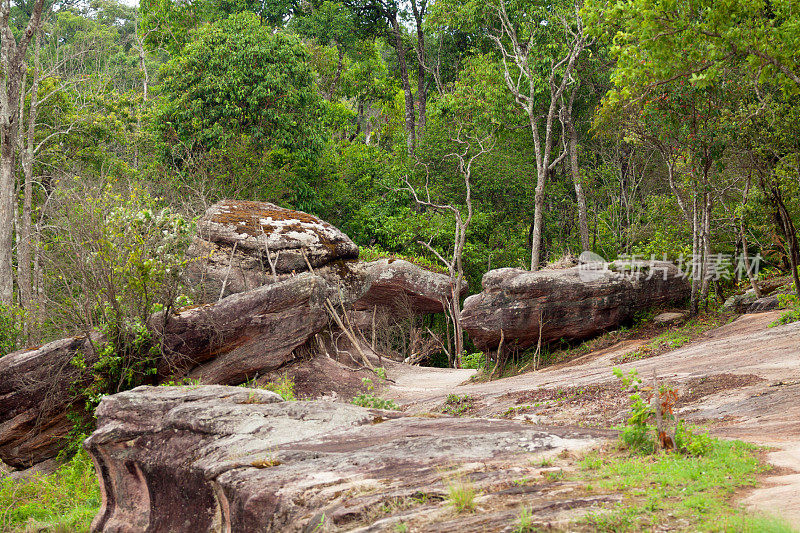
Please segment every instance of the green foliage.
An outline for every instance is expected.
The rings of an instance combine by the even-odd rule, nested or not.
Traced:
[[[77,353],[70,363],[81,372],[81,377],[73,384],[71,393],[83,403],[83,413],[72,413],[80,433],[85,430],[87,421],[102,396],[156,381],[157,363],[161,355],[159,339],[155,338],[147,325],[152,313],[159,311],[168,312],[188,300],[180,294],[180,274],[185,264],[185,251],[194,232],[194,224],[169,210],[158,207],[158,200],[149,196],[145,190],[134,188],[118,194],[110,184],[98,190],[76,186],[74,190],[64,189],[57,199],[58,207],[52,228],[45,238],[44,254],[51,266],[47,287],[51,301],[58,303],[61,314],[50,312],[45,328],[84,334],[96,330],[103,336],[90,353]]]
[[[253,380],[248,381],[240,385],[243,387],[265,389],[277,393],[286,401],[294,401],[297,399],[295,393],[296,384],[292,379],[285,375],[276,380],[267,382],[260,384]]]
[[[624,446],[639,453],[648,454],[655,450],[656,445],[653,427],[647,423],[654,412],[651,406],[645,402],[639,390],[643,380],[640,378],[636,369],[632,369],[626,374],[616,366],[612,372],[621,381],[623,390],[635,389],[630,395],[630,406],[629,417],[621,428],[620,439]]]
[[[201,26],[180,54],[164,66],[162,73],[161,98],[156,115],[156,125],[165,149],[167,161],[179,160],[193,167],[207,159],[218,160],[224,154],[213,152],[236,146],[260,160],[264,150],[282,150],[287,160],[285,164],[291,166],[316,159],[322,146],[320,124],[321,112],[320,99],[315,90],[307,53],[297,38],[262,25],[253,13],[241,13],[215,23]]]
[[[487,362],[485,354],[482,352],[477,352],[475,353],[467,354],[463,356],[462,361],[462,368],[471,369],[484,370],[486,366]]]
[[[36,475],[28,479],[15,480],[7,477],[0,479],[0,530],[7,531],[28,530],[45,531],[89,531],[91,522],[99,509],[101,501],[100,491],[93,464],[87,453],[82,450],[50,475]]]
[[[14,307],[0,304],[0,357],[12,352],[19,348],[23,338],[22,322],[26,319],[24,310]]]
[[[455,416],[459,416],[474,408],[475,398],[469,395],[460,396],[455,394],[449,394],[441,409],[443,413]]]
[[[682,420],[677,424],[675,442],[676,449],[687,455],[694,456],[704,456],[712,451],[716,440],[711,437],[706,433],[698,433],[687,427]]]
[[[770,327],[774,327],[779,325],[783,325],[795,322],[800,321],[800,301],[796,295],[785,295],[783,294],[778,296],[781,308],[785,310],[777,320],[770,324]]]
[[[399,406],[394,401],[380,398],[370,394],[363,393],[354,397],[351,401],[352,404],[368,408],[391,410],[399,410]]]

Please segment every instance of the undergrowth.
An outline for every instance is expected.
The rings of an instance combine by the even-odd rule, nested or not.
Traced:
[[[86,452],[81,450],[68,462],[59,467],[55,472],[49,475],[35,475],[28,479],[15,480],[10,478],[0,478],[0,531],[89,532],[91,521],[97,512],[101,502],[101,496],[92,461]]]
[[[576,475],[596,492],[621,494],[623,498],[620,503],[604,511],[588,514],[583,521],[598,531],[640,531],[672,523],[682,530],[701,531],[762,531],[751,526],[763,518],[748,515],[731,500],[736,489],[755,486],[757,476],[768,468],[758,460],[757,447],[743,442],[711,439],[705,454],[697,456],[672,453],[644,455],[623,450],[604,450],[587,455],[579,462],[580,470]]]
[[[771,327],[792,323],[800,320],[800,301],[796,295],[782,294],[778,296],[780,307],[784,311],[776,321],[770,324]]]

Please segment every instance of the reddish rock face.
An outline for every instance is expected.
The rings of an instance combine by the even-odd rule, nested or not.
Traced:
[[[496,349],[499,345],[502,329],[506,347],[515,345],[522,348],[538,343],[541,317],[541,336],[543,343],[561,339],[574,340],[587,338],[617,327],[633,317],[635,313],[657,306],[683,303],[690,295],[690,285],[688,280],[680,276],[677,268],[668,263],[657,263],[653,270],[625,276],[607,270],[587,271],[584,266],[558,270],[545,270],[534,272],[509,268],[494,270],[485,274],[482,281],[484,291],[466,299],[462,313],[463,327],[475,344],[483,349]]]
[[[64,438],[73,426],[67,417],[73,399],[72,388],[80,385],[81,373],[71,362],[79,352],[89,365],[95,361],[95,346],[103,341],[98,334],[91,341],[83,337],[73,337],[52,342],[33,349],[17,351],[0,358],[0,460],[16,468],[27,468],[57,455],[64,445]]]
[[[203,383],[239,384],[260,374],[274,370],[292,359],[294,350],[304,344],[328,324],[328,316],[324,306],[325,298],[331,295],[333,289],[320,277],[307,273],[277,283],[227,297],[215,304],[194,307],[171,315],[165,322],[163,314],[154,315],[150,321],[150,328],[163,338],[164,355],[159,364],[159,375],[163,377],[176,377],[187,376],[200,379]]]
[[[376,521],[370,515],[386,503],[423,495],[438,504],[447,490],[441,477],[463,465],[471,464],[488,489],[501,494],[510,482],[531,469],[531,453],[586,447],[611,433],[567,428],[546,431],[511,421],[449,418],[423,418],[329,402],[283,402],[271,392],[234,387],[206,386],[198,387],[143,387],[105,398],[97,410],[98,428],[84,444],[96,463],[104,500],[92,530],[109,532],[180,531],[290,532],[338,529],[350,530]],[[400,520],[412,520],[416,511],[422,520],[433,507],[416,505],[419,509],[396,508]],[[462,521],[460,531],[498,530],[484,523],[465,529]],[[511,517],[504,515],[493,517],[507,526]],[[547,508],[559,508],[549,500]]]

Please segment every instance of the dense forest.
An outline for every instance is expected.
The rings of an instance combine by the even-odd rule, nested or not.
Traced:
[[[138,9],[112,0],[73,2],[27,0],[1,3],[3,84],[0,88],[0,352],[95,328],[135,332],[155,308],[190,304],[192,292],[177,279],[196,216],[219,198],[262,200],[315,214],[340,228],[362,248],[362,257],[397,254],[427,265],[462,270],[474,294],[485,271],[501,267],[536,269],[587,249],[609,260],[622,257],[669,258],[695,272],[691,309],[717,305],[736,284],[748,285],[758,272],[791,271],[797,290],[800,158],[800,6],[792,0],[574,2],[413,0],[409,3],[380,0],[309,1],[143,0]]]

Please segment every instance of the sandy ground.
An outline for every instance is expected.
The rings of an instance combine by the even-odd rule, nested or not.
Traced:
[[[625,371],[634,367],[647,380],[656,372],[659,378],[675,385],[681,396],[678,413],[680,417],[708,427],[720,437],[741,439],[772,448],[767,459],[776,467],[757,490],[750,492],[742,500],[745,505],[779,515],[800,528],[800,366],[800,323],[768,328],[780,313],[771,312],[743,316],[731,323],[712,331],[690,345],[661,355],[615,366],[614,359],[637,348],[643,341],[626,341],[606,349],[591,353],[569,363],[487,383],[466,383],[475,371],[399,366],[388,368],[389,378],[394,381],[382,395],[406,406],[407,411],[419,412],[439,410],[449,394],[468,395],[475,401],[470,415],[527,418],[535,422],[607,426],[621,418],[627,406],[612,373],[612,367],[618,366]]]

